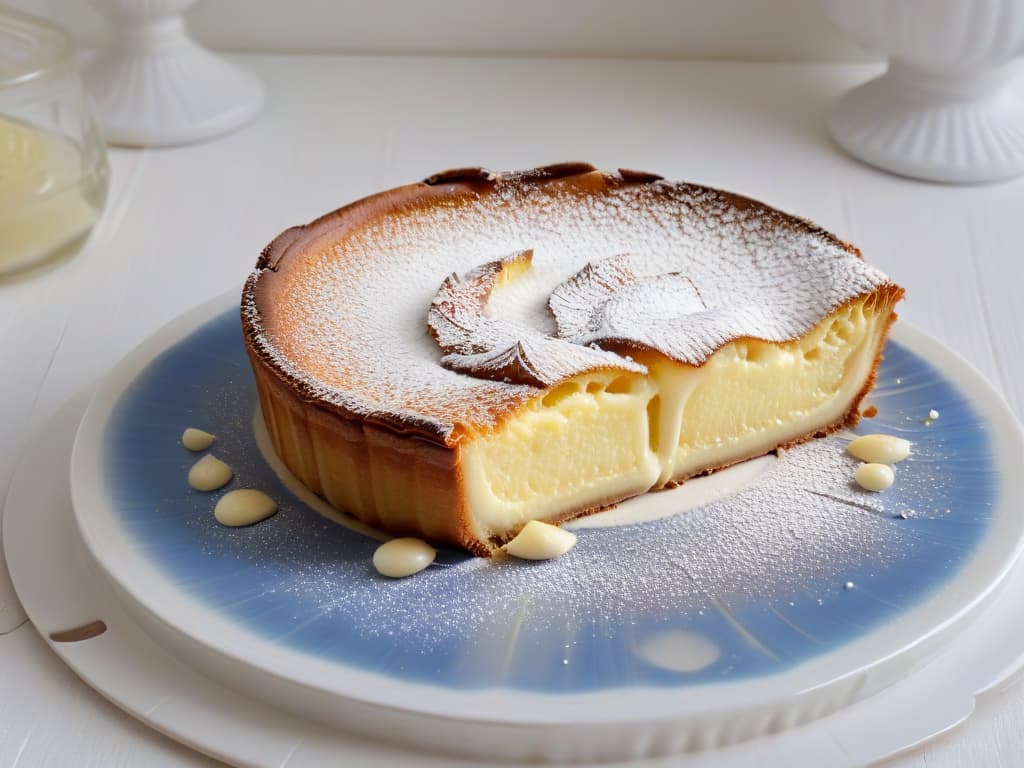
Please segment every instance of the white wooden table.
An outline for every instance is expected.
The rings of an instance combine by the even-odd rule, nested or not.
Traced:
[[[860,65],[750,64],[575,60],[318,57],[259,56],[240,59],[265,79],[270,94],[268,111],[244,131],[208,144],[174,149],[111,152],[112,186],[106,212],[87,246],[75,258],[41,274],[0,285],[0,495],[5,494],[21,450],[32,430],[159,326],[204,299],[240,287],[263,245],[281,230],[371,192],[418,179],[443,168],[477,164],[505,170],[565,160],[585,160],[606,168],[629,167],[733,189],[810,218],[860,246],[868,258],[909,289],[900,316],[955,348],[1002,390],[1019,420],[1024,414],[1024,179],[998,185],[956,188],[914,182],[874,171],[841,154],[829,141],[822,120],[837,94],[877,72],[877,67]],[[0,759],[0,766],[199,766],[211,761],[146,729],[88,688],[57,660],[22,617],[0,559]],[[1024,688],[1018,682],[986,697],[968,723],[928,745],[892,761],[893,766],[1012,766],[1024,762]]]

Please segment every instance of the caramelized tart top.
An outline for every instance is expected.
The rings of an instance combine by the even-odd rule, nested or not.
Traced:
[[[604,369],[644,372],[630,353],[652,349],[682,364],[700,366],[721,345],[745,336],[778,343],[797,339],[840,306],[883,287],[902,292],[882,272],[862,262],[856,249],[810,223],[735,194],[635,171],[601,172],[586,164],[571,163],[519,172],[496,173],[480,168],[457,169],[363,199],[278,236],[264,251],[242,294],[242,321],[251,352],[307,400],[336,413],[451,446],[467,434],[486,431],[543,389],[585,371]]]

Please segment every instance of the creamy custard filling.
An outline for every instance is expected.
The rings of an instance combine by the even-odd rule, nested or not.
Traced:
[[[726,344],[699,367],[678,364],[653,352],[636,356],[650,373],[597,372],[577,376],[533,399],[494,431],[467,441],[460,447],[469,514],[481,540],[501,540],[531,519],[550,520],[563,517],[567,509],[580,513],[684,479],[696,473],[756,456],[840,421],[864,386],[889,319],[891,306],[876,307],[871,297],[840,308],[797,341],[779,344],[747,339]]]

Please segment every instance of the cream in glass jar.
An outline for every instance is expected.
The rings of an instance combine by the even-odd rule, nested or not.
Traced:
[[[86,238],[102,211],[107,189],[108,172],[104,146],[97,133],[80,80],[73,44],[64,32],[40,20],[0,8],[0,276],[73,251]]]

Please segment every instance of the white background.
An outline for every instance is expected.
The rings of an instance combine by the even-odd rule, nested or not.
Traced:
[[[599,56],[733,60],[827,60],[860,59],[871,56],[831,24],[815,0],[371,0],[203,0],[188,13],[189,26],[198,40],[218,49],[253,52],[320,53],[426,53],[446,55],[520,55]],[[57,20],[88,45],[102,40],[106,28],[100,16],[86,0],[9,0],[12,6]]]

